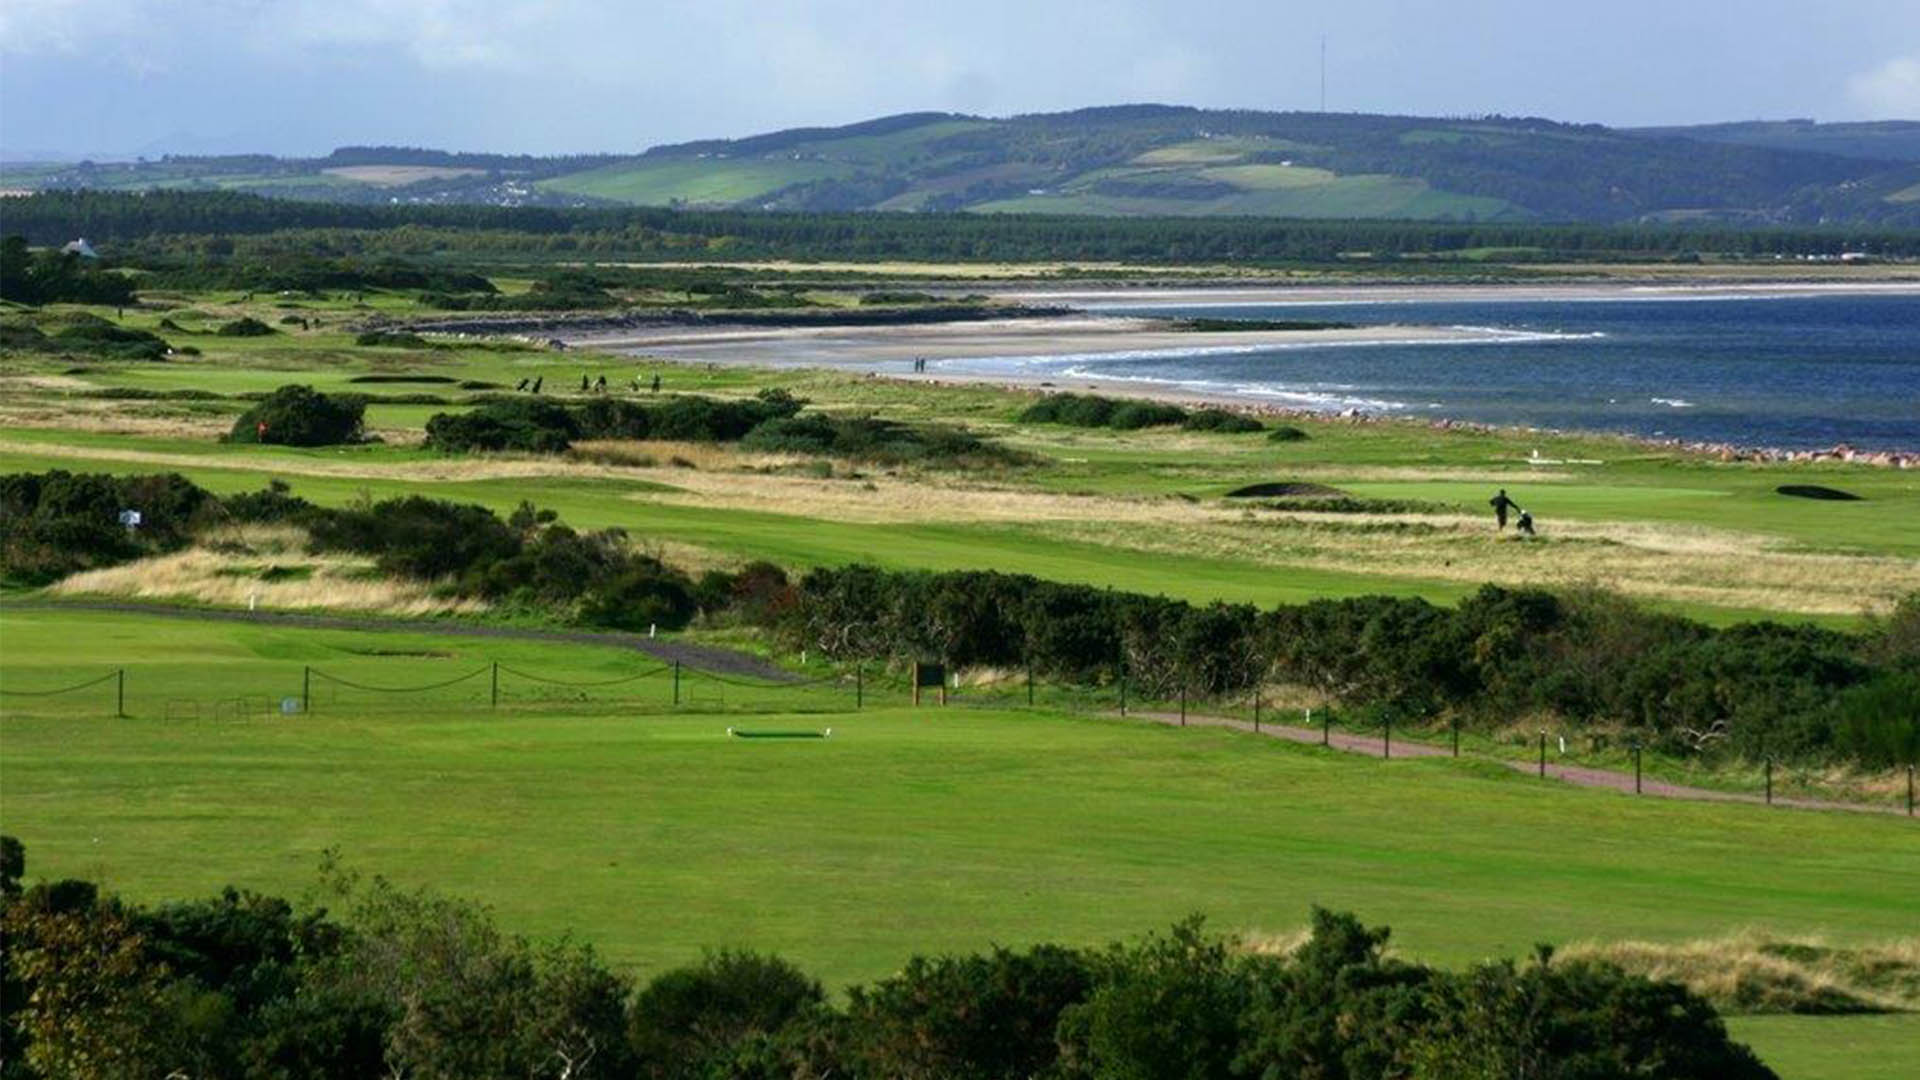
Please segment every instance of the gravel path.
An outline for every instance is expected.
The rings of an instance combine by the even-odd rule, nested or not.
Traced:
[[[553,630],[364,616],[340,616],[212,609],[160,605],[87,601],[65,602],[33,601],[0,605],[0,611],[29,610],[74,610],[145,615],[208,621],[237,622],[318,629],[405,632],[468,637],[577,643],[638,651],[665,662],[680,662],[683,666],[722,676],[752,678],[775,682],[798,682],[800,677],[754,655],[720,647],[652,638],[630,633]]]
[[[1445,757],[1451,754],[1450,747],[1394,738],[1389,747],[1382,737],[1334,731],[1324,734],[1326,745],[1352,753],[1399,758]],[[1677,799],[1767,805],[1765,796],[1688,786],[1644,777],[1639,788],[1642,795]],[[1630,793],[1636,789],[1633,773],[1549,763],[1545,769],[1545,777],[1584,787],[1601,788]],[[1906,815],[1907,807],[1778,796],[1770,804],[1775,807]],[[1323,730],[1262,722],[1258,733],[1262,735],[1315,746],[1323,743]],[[1251,721],[1189,713],[1185,722],[1188,726],[1225,727],[1252,732]],[[1538,775],[1539,762],[1475,756],[1477,760],[1495,761],[1525,775]],[[1182,724],[1178,713],[1132,711],[1127,716],[1172,725]]]

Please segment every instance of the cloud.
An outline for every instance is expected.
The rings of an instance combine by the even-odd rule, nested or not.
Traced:
[[[1857,74],[1849,80],[1848,91],[1853,100],[1870,115],[1876,118],[1905,119],[1920,119],[1920,54],[1894,58],[1868,71]]]

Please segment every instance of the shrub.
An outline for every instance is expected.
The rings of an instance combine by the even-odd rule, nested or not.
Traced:
[[[733,1074],[724,1067],[749,1040],[770,1035],[825,1005],[825,995],[819,983],[783,959],[746,951],[724,950],[706,955],[698,964],[665,972],[648,983],[634,998],[629,1027],[630,1040],[644,1077],[674,1080]]]
[[[245,316],[220,325],[215,332],[218,336],[231,337],[253,337],[270,336],[278,333],[271,326],[250,316]]]
[[[1304,441],[1309,438],[1308,434],[1300,428],[1291,425],[1281,424],[1270,430],[1267,436],[1268,441],[1278,443],[1285,442]]]
[[[1095,984],[1095,965],[1080,951],[1042,944],[1022,953],[997,947],[987,955],[911,959],[898,975],[850,991],[842,1054],[857,1073],[870,1076],[1021,1077],[1046,1075],[1058,1056],[1056,1033],[1063,1012],[1086,999]]]
[[[1129,401],[1115,404],[1108,413],[1106,426],[1119,430],[1134,430],[1155,426],[1163,426],[1183,423],[1187,416],[1185,410],[1177,406],[1147,401]]]
[[[364,399],[345,395],[330,396],[303,385],[287,385],[279,388],[237,418],[224,441],[296,446],[327,446],[359,441],[363,433]]]
[[[308,527],[315,551],[346,551],[375,556],[380,569],[414,578],[432,580],[454,575],[519,554],[521,538],[490,510],[478,505],[460,505],[415,495],[364,506],[335,510],[315,517]]]
[[[1210,431],[1233,434],[1263,431],[1265,426],[1255,418],[1229,410],[1209,408],[1189,413],[1181,423],[1185,429],[1199,431]]]
[[[441,413],[430,418],[426,426],[426,446],[448,452],[513,450],[538,453],[563,452],[580,433],[579,425],[572,413],[561,405],[536,398],[505,398],[491,400],[465,413]]]
[[[38,584],[84,569],[112,565],[185,546],[192,532],[218,512],[217,499],[177,474],[118,477],[96,474],[73,474],[58,470],[42,474],[0,475],[0,576]],[[132,529],[119,522],[122,510],[136,510],[142,515],[142,524]]]

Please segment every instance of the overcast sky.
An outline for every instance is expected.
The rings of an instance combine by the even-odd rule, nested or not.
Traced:
[[[636,151],[658,143],[850,122],[903,111],[940,110],[996,115],[1144,101],[1285,110],[1318,108],[1320,38],[1327,37],[1327,105],[1333,110],[1446,115],[1500,113],[1622,125],[1792,117],[1826,120],[1920,119],[1920,0],[1079,0],[918,0],[131,0],[0,0],[0,150],[96,154],[257,151],[312,155],[342,144],[398,144],[510,152]]]

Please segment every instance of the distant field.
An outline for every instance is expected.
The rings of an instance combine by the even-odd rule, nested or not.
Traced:
[[[642,205],[665,205],[678,201],[699,205],[729,205],[758,197],[792,184],[848,175],[853,170],[849,165],[813,160],[747,158],[722,161],[702,159],[667,159],[616,164],[539,182],[540,188]]]
[[[443,179],[484,174],[482,169],[408,165],[361,165],[334,167],[320,170],[325,174],[380,186],[395,186],[413,183],[423,180]]]
[[[1497,219],[1515,215],[1514,208],[1499,199],[1451,193],[1432,188],[1425,181],[1398,177],[1361,175],[1336,177],[1319,170],[1273,165],[1213,166],[1196,171],[1199,178],[1222,180],[1242,189],[1239,193],[1203,199],[1108,195],[1071,185],[1060,190],[983,203],[973,208],[984,212],[1083,214],[1173,215],[1199,214],[1329,218],[1371,217],[1401,218],[1467,217]]]

